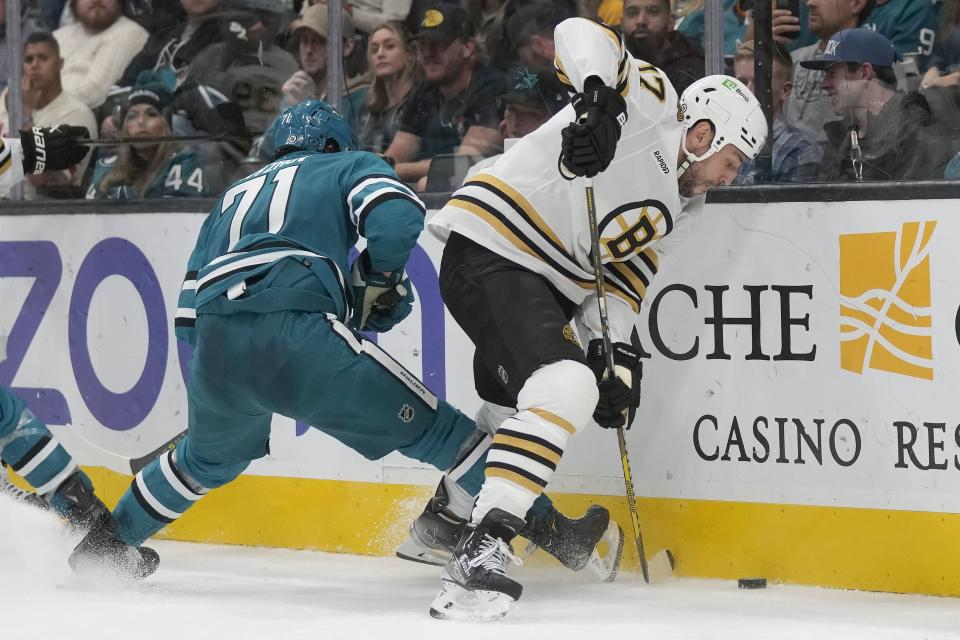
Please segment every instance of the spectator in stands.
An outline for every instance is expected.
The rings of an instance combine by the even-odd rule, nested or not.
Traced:
[[[64,90],[78,98],[90,108],[95,108],[103,102],[112,86],[119,80],[128,64],[142,48],[148,39],[147,31],[123,15],[121,9],[121,0],[70,0],[70,6],[78,21],[53,32],[65,56],[65,64],[62,74]]]
[[[438,154],[460,154],[488,156],[501,150],[502,138],[498,128],[501,117],[496,100],[506,92],[505,76],[484,66],[474,30],[465,10],[457,4],[442,2],[424,12],[415,42],[418,60],[424,75],[424,82],[410,99],[410,106],[404,111],[399,130],[386,153],[397,162],[396,171],[405,181],[418,182],[428,174],[431,159]]]
[[[878,0],[862,25],[885,36],[893,45],[897,53],[901,58],[908,55],[915,54],[924,59],[931,55],[934,46],[937,32],[940,25],[940,0],[930,1],[904,0]]]
[[[504,116],[499,128],[504,138],[504,152],[528,134],[536,130],[570,102],[570,95],[553,71],[543,71],[537,72],[532,69],[522,67],[513,71],[509,92],[502,97]],[[493,165],[502,153],[485,159],[470,167],[467,176],[471,175]],[[463,179],[455,179],[457,184],[451,185],[451,190],[459,187]]]
[[[733,55],[738,44],[744,39],[746,14],[741,10],[737,0],[723,0],[722,11],[724,44],[723,51],[725,55]],[[705,31],[704,0],[695,0],[686,4],[676,23],[676,29],[694,41],[702,45]]]
[[[621,27],[625,45],[634,57],[649,63],[663,70],[679,95],[691,84],[705,75],[704,51],[697,43],[674,29],[674,21],[670,11],[670,0],[624,0]]]
[[[294,30],[298,40],[300,68],[290,76],[282,86],[283,101],[280,110],[308,99],[327,99],[327,42],[329,30],[328,23],[328,8],[326,4],[320,3],[307,8]],[[366,73],[360,73],[351,77],[345,77],[343,95],[340,111],[349,124],[355,129],[359,124],[370,80]],[[353,22],[349,14],[344,11],[341,20],[342,52],[345,60],[352,57],[358,41]],[[350,72],[345,67],[345,76]]]
[[[169,28],[151,34],[143,50],[137,54],[127,67],[119,82],[123,86],[131,86],[141,71],[170,68],[182,79],[185,75],[190,63],[208,45],[221,41],[220,27],[215,14],[221,7],[223,0],[179,0],[186,15],[186,19]]]
[[[412,0],[351,0],[353,22],[358,30],[371,35],[384,23],[390,21],[402,21],[406,20],[411,10]]]
[[[539,1],[527,5],[513,13],[507,24],[507,32],[509,44],[521,64],[536,72],[554,69],[555,52],[554,31],[559,22],[576,15],[568,7],[548,1]]]
[[[804,133],[785,124],[780,116],[783,104],[788,98],[792,89],[793,61],[789,52],[776,44],[773,51],[772,102],[773,111],[771,181],[796,183],[813,182],[816,178],[823,154],[819,145]],[[736,52],[734,60],[734,75],[743,83],[754,93],[754,42],[743,42]],[[757,162],[753,160],[742,164],[736,184],[752,184],[762,180],[757,167]]]
[[[167,88],[160,83],[139,81],[131,90],[123,119],[123,137],[151,139],[139,144],[121,145],[117,155],[99,160],[95,169],[92,184],[87,194],[87,198],[127,199],[168,197],[196,197],[210,195],[210,188],[198,157],[192,150],[178,147],[175,143],[159,142],[155,139],[170,135],[173,97]],[[146,72],[141,79],[150,75]]]
[[[819,43],[795,50],[792,55],[794,62],[793,89],[782,114],[785,124],[802,131],[822,145],[826,141],[824,124],[836,119],[829,97],[822,86],[823,74],[822,70],[807,67],[803,62],[820,59],[833,35],[842,30],[857,27],[863,24],[872,10],[876,0],[806,0],[809,10],[809,27],[820,39]],[[787,12],[779,11],[774,14],[773,22],[774,38],[780,45],[788,41],[785,34],[799,29],[798,20]]]
[[[373,75],[373,81],[366,98],[358,134],[358,139],[362,149],[379,153],[386,151],[398,130],[403,111],[418,82],[418,73],[415,50],[401,22],[388,22],[379,26],[371,33],[368,44],[368,64]]]
[[[194,59],[182,84],[210,86],[241,108],[247,127],[255,131],[264,131],[280,110],[282,84],[299,69],[296,59],[283,49],[273,44],[273,38],[284,25],[285,11],[281,3],[270,0],[233,0],[233,11],[221,11],[219,19],[223,41],[208,46]]]
[[[6,36],[6,0],[0,0],[0,90],[6,88],[10,74],[8,52],[8,48]],[[38,31],[45,31],[42,16],[38,16],[32,13],[25,13],[21,25],[21,37],[25,39],[31,34]]]
[[[921,89],[927,89],[933,87],[955,87],[960,85],[960,0],[945,0],[942,20],[928,68],[921,83]]]
[[[529,5],[535,3],[548,11],[561,11],[570,16],[577,15],[577,3],[571,0],[467,0],[466,3],[472,22],[480,35],[480,41],[487,55],[489,64],[504,73],[514,67],[518,63],[514,53],[515,44],[511,39],[509,24],[514,15]],[[552,39],[552,30],[549,37]]]
[[[23,54],[23,74],[22,85],[23,115],[28,126],[53,127],[62,124],[86,127],[93,136],[97,130],[96,121],[91,110],[76,98],[63,90],[61,79],[62,59],[56,39],[48,32],[35,32],[26,38]],[[90,157],[89,153],[81,163],[66,171],[45,173],[38,176],[30,176],[30,182],[42,196],[44,188],[65,185],[79,186]],[[28,190],[26,197],[35,195]]]
[[[933,179],[941,177],[951,154],[940,137],[928,104],[918,92],[908,95],[896,92],[896,78],[892,69],[895,59],[895,50],[887,38],[867,28],[841,30],[831,38],[820,57],[802,62],[805,68],[824,71],[823,87],[835,112],[842,120],[829,122],[825,126],[828,142],[817,178],[826,181],[856,181]]]

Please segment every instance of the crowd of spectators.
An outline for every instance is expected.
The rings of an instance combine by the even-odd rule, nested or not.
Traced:
[[[7,111],[10,46],[22,47],[22,111],[26,124],[49,126],[61,123],[88,127],[92,137],[119,141],[113,147],[99,146],[74,170],[31,180],[26,197],[127,198],[212,195],[272,157],[270,125],[281,109],[309,98],[328,98],[328,8],[325,0],[22,0],[22,36],[18,44],[6,41],[5,0],[0,2],[0,135],[10,135]],[[401,177],[421,191],[447,191],[567,105],[571,98],[554,73],[554,26],[578,14],[615,26],[632,56],[661,68],[678,93],[705,74],[704,0],[345,0],[340,26],[343,67],[340,108],[364,148],[388,157]],[[737,183],[939,179],[960,177],[960,0],[799,0],[799,16],[784,9],[773,9],[771,173],[752,163],[742,168]],[[726,70],[754,90],[753,0],[721,0]]]

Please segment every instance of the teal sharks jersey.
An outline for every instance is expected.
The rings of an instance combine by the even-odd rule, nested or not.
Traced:
[[[203,225],[189,262],[175,321],[178,337],[193,343],[192,329],[198,311],[223,296],[233,300],[243,296],[249,283],[262,281],[273,268],[287,260],[297,260],[310,268],[334,306],[329,310],[346,322],[353,299],[348,280],[348,253],[361,236],[365,236],[373,270],[389,272],[403,267],[424,225],[425,207],[411,189],[398,178],[390,166],[375,154],[364,152],[317,153],[304,151],[287,154],[227,188],[217,202]],[[278,286],[269,304],[289,309],[314,310],[305,299],[310,294],[302,288]]]

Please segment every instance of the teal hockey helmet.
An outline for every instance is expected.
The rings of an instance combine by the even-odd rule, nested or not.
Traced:
[[[311,151],[320,152],[357,150],[358,142],[351,128],[336,109],[322,100],[306,100],[283,111],[272,126],[274,130],[273,139],[277,157],[296,151]],[[335,142],[337,149],[332,149],[329,145],[330,140]]]

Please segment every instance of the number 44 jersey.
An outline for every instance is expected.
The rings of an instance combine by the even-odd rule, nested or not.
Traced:
[[[660,256],[666,249],[665,237],[684,227],[702,207],[703,199],[683,200],[678,192],[677,165],[682,133],[677,94],[662,71],[629,55],[617,33],[596,22],[574,17],[559,24],[555,32],[557,73],[573,92],[581,90],[585,78],[594,75],[621,92],[627,103],[628,118],[609,168],[594,179],[596,209],[607,296],[614,303],[608,304],[614,340],[627,342],[647,288],[658,269]],[[573,106],[567,106],[535,131],[518,141],[491,167],[469,178],[428,225],[442,241],[453,231],[546,278],[563,296],[580,305],[594,293],[594,278],[584,181],[563,179],[558,168],[563,128],[576,118]]]
[[[425,206],[382,159],[371,153],[357,151],[334,153],[298,152],[287,154],[227,188],[205,220],[188,264],[175,321],[178,337],[193,345],[196,314],[289,309],[335,313],[345,323],[353,294],[345,275],[349,273],[348,254],[360,235],[365,236],[373,270],[389,272],[403,267],[423,227]],[[308,269],[294,269],[283,278],[281,268],[295,260]],[[225,305],[226,300],[239,303]]]

